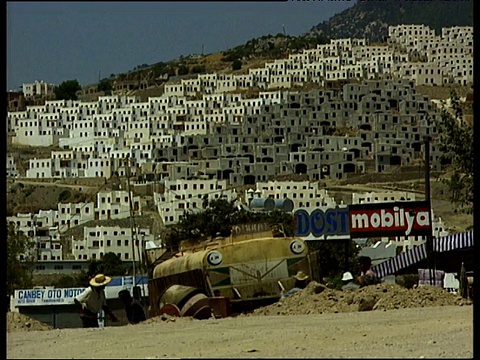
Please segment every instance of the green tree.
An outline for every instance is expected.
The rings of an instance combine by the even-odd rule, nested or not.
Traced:
[[[264,222],[277,229],[279,236],[283,233],[286,236],[294,236],[295,227],[293,215],[278,209],[268,212],[252,212],[236,206],[234,201],[228,201],[224,199],[216,199],[211,201],[205,200],[206,210],[193,213],[185,213],[183,218],[176,224],[170,227],[166,239],[167,244],[171,246],[177,246],[181,240],[187,239],[200,241],[215,237],[219,234],[225,237],[230,236],[232,227],[236,225],[252,223]]]
[[[201,65],[196,65],[192,67],[191,72],[193,74],[204,73],[206,71],[205,66]]]
[[[63,288],[80,287],[86,287],[90,278],[88,277],[84,271],[83,271],[78,274],[72,275],[66,275],[61,277],[56,281],[52,284],[56,288]]]
[[[157,77],[163,74],[165,71],[166,64],[162,62],[160,62],[153,65],[152,70],[154,74],[155,77]]]
[[[98,85],[97,88],[98,91],[102,91],[105,92],[106,95],[110,95],[112,90],[112,80],[111,78],[109,79],[102,79]]]
[[[187,66],[183,65],[182,65],[180,67],[179,65],[178,71],[178,75],[187,75],[189,72],[189,68]]]
[[[33,271],[36,258],[35,253],[35,241],[26,236],[23,232],[17,231],[15,224],[9,223],[7,226],[7,294],[12,294],[14,290],[32,287],[33,281]]]
[[[235,59],[232,63],[232,70],[240,70],[242,67],[242,63],[240,59]]]
[[[106,252],[108,253],[105,253],[101,260],[103,262],[104,270],[103,274],[110,276],[124,276],[126,272],[126,267],[122,261],[115,253],[111,252]]]
[[[443,152],[440,158],[442,163],[451,165],[452,173],[450,177],[442,180],[448,186],[450,193],[450,199],[456,207],[456,210],[464,211],[471,214],[473,210],[474,191],[473,186],[474,160],[474,142],[473,125],[466,122],[463,118],[463,112],[456,92],[451,92],[451,112],[444,106],[437,122],[438,133],[440,134],[438,144],[439,150]]]
[[[77,100],[77,97],[76,92],[81,89],[81,87],[77,80],[69,80],[62,82],[59,86],[55,87],[54,92],[57,100]]]
[[[116,254],[112,252],[105,253],[100,260],[96,259],[90,259],[88,266],[88,273],[89,279],[97,274],[102,273],[108,276],[123,276],[126,274],[127,268],[122,261]]]
[[[90,259],[88,262],[88,269],[87,274],[89,279],[96,275],[96,274],[103,273],[104,270],[103,263],[101,260],[94,259]]]

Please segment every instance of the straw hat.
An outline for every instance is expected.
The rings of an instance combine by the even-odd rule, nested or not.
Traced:
[[[353,276],[350,272],[346,272],[343,274],[342,281],[346,281],[353,280]]]
[[[303,271],[298,271],[296,275],[294,275],[294,279],[295,277],[296,279],[301,281],[305,280],[309,278],[308,274],[307,276]]]
[[[106,276],[103,274],[98,274],[93,278],[91,279],[89,283],[90,285],[95,287],[104,286],[108,284],[111,280],[111,277],[107,276]]]

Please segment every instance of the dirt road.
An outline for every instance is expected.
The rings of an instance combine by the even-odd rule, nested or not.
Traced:
[[[441,306],[439,307],[409,308],[396,310],[292,316],[241,316],[233,318],[202,320],[192,320],[188,318],[178,318],[174,321],[163,321],[157,317],[142,324],[100,329],[67,329],[43,331],[15,332],[7,334],[7,358],[170,358],[266,358],[270,357],[301,358],[394,358],[473,358],[473,306]]]
[[[25,179],[14,179],[13,178],[12,183],[19,183],[27,185],[38,186],[53,186],[65,188],[82,189],[92,189],[97,190],[101,187],[100,186],[96,186],[79,184],[69,184],[58,182],[37,181],[33,180]]]

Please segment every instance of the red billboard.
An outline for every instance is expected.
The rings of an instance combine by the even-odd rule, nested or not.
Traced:
[[[424,236],[432,234],[432,229],[430,212],[431,208],[429,201],[398,201],[390,203],[380,203],[358,204],[349,205],[350,238],[376,237],[393,236]]]

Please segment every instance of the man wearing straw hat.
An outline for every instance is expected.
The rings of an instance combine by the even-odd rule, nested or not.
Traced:
[[[305,288],[307,285],[309,281],[309,276],[302,271],[298,271],[296,275],[292,276],[295,278],[295,283],[293,288],[288,291],[284,293],[282,293],[281,298],[284,298],[289,296]]]
[[[106,315],[108,315],[113,322],[117,321],[117,318],[107,305],[105,293],[105,287],[111,280],[111,278],[102,274],[98,274],[89,281],[89,286],[82,293],[75,297],[74,301],[80,308],[80,316],[84,328],[99,327],[97,315],[103,308]]]

